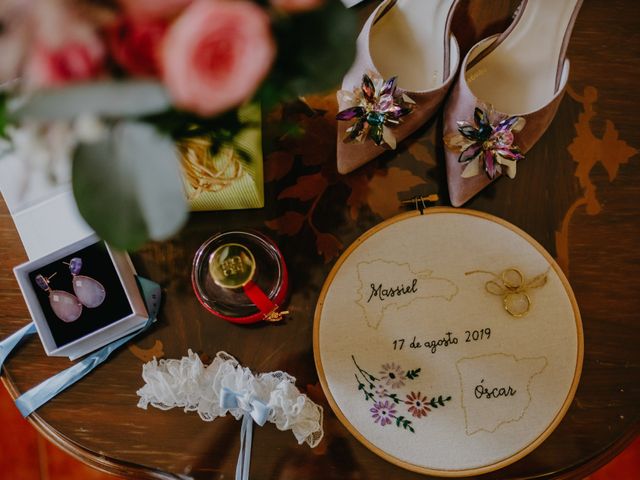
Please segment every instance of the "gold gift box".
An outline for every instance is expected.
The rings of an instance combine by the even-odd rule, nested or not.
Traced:
[[[191,210],[195,211],[261,208],[264,206],[264,193],[261,121],[261,107],[255,103],[240,107],[238,114],[241,121],[249,126],[241,131],[235,140],[237,147],[247,154],[245,160],[232,146],[223,146],[215,155],[211,154],[211,139],[207,137],[197,137],[179,142],[181,156],[185,189]]]

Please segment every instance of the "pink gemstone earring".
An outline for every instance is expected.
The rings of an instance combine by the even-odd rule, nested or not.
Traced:
[[[83,275],[79,275],[82,265],[82,259],[78,257],[73,257],[69,263],[63,262],[68,265],[73,278],[72,283],[74,292],[80,302],[85,306],[89,308],[95,308],[102,304],[106,296],[106,292],[104,287],[101,283],[94,279]]]
[[[67,323],[73,322],[79,318],[82,312],[82,305],[76,296],[64,291],[58,290],[54,290],[50,289],[49,280],[57,274],[55,273],[49,277],[45,277],[39,273],[35,278],[36,284],[47,293],[49,294],[49,301],[52,309],[58,318]]]

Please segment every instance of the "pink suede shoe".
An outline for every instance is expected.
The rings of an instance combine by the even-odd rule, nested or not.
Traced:
[[[564,93],[569,73],[569,62],[565,56],[572,29],[583,0],[523,0],[510,27],[502,34],[484,40],[473,46],[462,63],[460,76],[446,104],[444,118],[444,132],[447,175],[450,199],[453,206],[460,206],[502,174],[515,177],[517,164],[544,133],[553,119]]]
[[[443,100],[456,73],[459,61],[459,49],[456,39],[451,35],[450,28],[453,11],[459,0],[384,0],[366,21],[357,41],[357,55],[354,64],[343,80],[342,89],[338,93],[339,115],[337,146],[337,166],[340,173],[348,173],[389,149],[394,149],[397,143],[405,138],[431,118]]]

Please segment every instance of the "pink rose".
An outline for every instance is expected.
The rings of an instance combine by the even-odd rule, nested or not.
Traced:
[[[127,71],[134,75],[145,76],[158,76],[160,72],[160,46],[166,32],[168,25],[165,20],[145,20],[128,17],[121,19],[114,25],[107,30],[107,38],[111,54],[115,61]]]
[[[294,13],[307,11],[317,9],[325,3],[325,0],[270,0],[270,2],[274,7],[287,12]]]
[[[271,34],[269,18],[265,11],[254,3],[244,0],[227,1],[221,0],[198,0],[189,6],[170,28],[165,38],[162,56],[164,81],[177,106],[204,116],[211,116],[238,105],[252,96],[269,70],[275,55],[275,45]]]
[[[98,76],[103,70],[104,50],[100,44],[90,45],[85,43],[71,41],[57,48],[51,48],[43,44],[37,44],[32,47],[32,52],[25,71],[28,85],[35,88],[61,86],[69,83],[89,80]]]
[[[141,18],[169,18],[178,14],[194,0],[119,0],[119,2],[129,15]]]
[[[33,42],[30,48],[30,53],[25,63],[24,75],[27,86],[33,88],[59,86],[72,82],[90,80],[100,75],[104,71],[105,49],[93,25],[82,18],[63,0],[50,0],[45,2],[38,2],[38,7],[33,9],[34,21]]]

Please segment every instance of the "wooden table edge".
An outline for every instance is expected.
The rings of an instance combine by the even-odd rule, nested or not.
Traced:
[[[82,446],[66,437],[46,423],[36,412],[25,418],[43,437],[72,457],[91,467],[108,474],[143,480],[181,480],[183,477],[138,464],[131,463],[99,454]],[[14,402],[20,394],[11,380],[10,376],[5,370],[0,376],[1,380]]]

